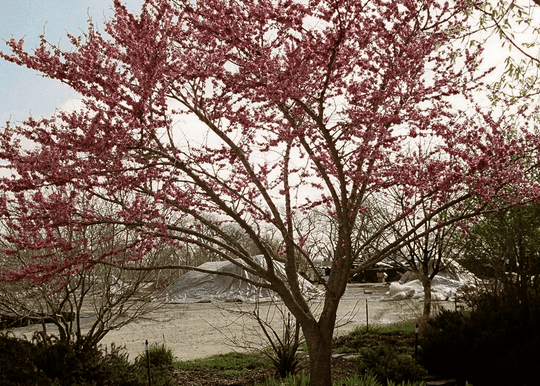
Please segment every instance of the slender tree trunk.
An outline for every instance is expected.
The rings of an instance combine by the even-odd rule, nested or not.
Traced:
[[[424,276],[421,281],[422,281],[424,292],[423,313],[422,317],[424,321],[428,321],[426,320],[429,319],[431,313],[432,297],[432,279],[429,278]]]
[[[309,328],[304,330],[304,334],[308,348],[310,367],[310,386],[327,386],[332,384],[332,340],[333,330],[329,331],[325,331],[325,329],[319,329]]]

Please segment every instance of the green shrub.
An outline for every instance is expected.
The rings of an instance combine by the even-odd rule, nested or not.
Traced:
[[[420,382],[402,381],[401,383],[397,383],[397,384],[391,381],[388,381],[387,386],[426,386],[426,383],[424,382]],[[464,386],[473,386],[467,384]]]
[[[386,381],[381,383],[377,378],[377,377],[369,373],[359,376],[358,375],[334,382],[333,386],[426,386],[426,383],[422,381],[413,381],[407,380],[400,383],[396,383],[391,380]],[[467,386],[472,386],[471,384]]]
[[[361,326],[356,326],[353,330],[349,332],[349,335],[355,337],[362,336],[370,334],[374,335],[385,334],[394,334],[413,335],[415,330],[416,321],[405,321],[403,322],[393,323],[385,325],[380,325],[376,324],[368,326],[363,325]]]
[[[35,357],[34,346],[29,342],[25,340],[16,338],[8,333],[0,333],[0,384],[7,386],[39,384],[40,385],[51,385],[52,383],[46,375],[35,364]]]
[[[140,382],[133,373],[133,367],[121,349],[112,348],[110,353],[94,348],[83,350],[61,342],[38,340],[33,343],[4,334],[0,336],[0,384],[8,386],[14,385],[67,386],[75,385],[80,386],[140,386],[147,385],[147,382]]]
[[[174,366],[175,358],[172,349],[169,348],[163,345],[153,345],[149,347],[149,354],[151,366],[158,368],[170,368]],[[147,362],[146,351],[144,354],[140,354],[135,360],[135,365],[140,366],[146,366]]]
[[[35,348],[36,355],[34,364],[45,373],[50,380],[57,380],[63,385],[80,383],[85,377],[85,373],[93,363],[95,353],[79,353],[71,346],[65,343],[60,342],[50,345],[37,344]]]
[[[36,365],[57,385],[67,386],[76,385],[131,386],[141,386],[147,384],[138,379],[133,373],[133,366],[129,362],[126,354],[119,349],[112,348],[111,353],[95,348],[89,348],[81,349],[59,342],[52,345],[43,346],[37,345],[36,349],[37,353]]]
[[[177,385],[172,375],[174,367],[175,358],[171,349],[163,345],[153,345],[149,348],[150,370],[153,386],[170,386]],[[147,355],[146,352],[144,354],[140,354],[135,360],[134,365],[135,373],[139,381],[144,384],[148,382],[148,374]]]
[[[517,385],[529,385],[537,383],[537,370],[529,364],[532,358],[536,358],[540,349],[540,305],[538,301],[525,301],[511,296],[484,294],[477,299],[472,310],[465,313],[446,311],[429,321],[423,334],[421,356],[421,362],[431,373],[456,378],[461,381],[469,380],[476,385],[508,384]]]
[[[375,348],[365,350],[360,359],[358,365],[357,370],[360,375],[368,373],[372,374],[381,382],[385,382],[389,380],[396,382],[400,382],[409,380],[413,381],[420,380],[426,374],[426,370],[415,361],[411,356],[404,354],[399,354],[385,345],[381,345]]]
[[[100,364],[98,368],[101,374],[100,381],[96,381],[96,385],[121,386],[147,386],[147,380],[143,381],[137,378],[134,372],[134,366],[129,361],[128,355],[125,351],[125,348],[122,348],[112,345],[110,351],[106,350],[101,351]]]

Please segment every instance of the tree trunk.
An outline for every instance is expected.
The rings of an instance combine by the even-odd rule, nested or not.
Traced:
[[[424,277],[423,276],[422,281],[424,292],[423,312],[422,319],[425,321],[430,318],[432,299],[432,281],[433,280],[428,277]]]
[[[308,348],[310,367],[310,386],[327,386],[332,384],[332,344],[333,330],[327,331],[324,329],[308,328],[310,329],[304,329],[304,334]]]

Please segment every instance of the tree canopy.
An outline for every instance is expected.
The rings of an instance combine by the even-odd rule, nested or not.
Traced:
[[[3,280],[39,279],[42,271],[51,277],[71,269],[86,269],[97,262],[73,246],[85,239],[68,240],[49,230],[75,225],[82,227],[98,223],[118,224],[137,231],[121,258],[144,264],[144,256],[161,242],[181,249],[193,244],[262,278],[277,293],[297,319],[305,334],[311,359],[312,384],[330,385],[331,342],[337,308],[354,262],[366,267],[388,256],[428,232],[481,213],[487,205],[513,204],[538,198],[539,184],[530,176],[538,161],[539,139],[527,108],[519,110],[519,119],[509,121],[499,110],[478,108],[474,98],[484,91],[480,44],[467,48],[455,43],[467,33],[469,2],[324,0],[300,1],[146,0],[139,15],[131,14],[119,0],[114,1],[115,15],[102,32],[91,26],[82,36],[69,35],[72,47],[67,51],[45,40],[31,53],[24,50],[24,40],[9,40],[10,53],[0,54],[5,59],[66,83],[82,95],[83,107],[74,111],[59,111],[52,117],[7,124],[0,135],[0,156],[3,162],[1,212],[18,234],[13,238],[32,250],[62,248],[64,258],[35,254],[37,263],[19,272],[4,270]],[[319,235],[297,228],[295,219],[312,209],[330,214],[332,222],[332,266],[321,314],[313,314],[296,278],[299,259],[314,263],[305,246]],[[364,227],[371,199],[390,201],[398,192],[400,209],[390,220]],[[409,215],[417,217],[412,228],[374,251],[371,245]],[[258,264],[230,229],[241,230],[264,257],[265,265]],[[80,205],[87,200],[102,200],[115,209],[105,214]],[[276,273],[274,259],[285,261],[286,280]],[[454,215],[443,222],[430,221],[450,208]],[[264,236],[268,231],[280,240],[278,248]],[[186,263],[177,267],[195,268]]]

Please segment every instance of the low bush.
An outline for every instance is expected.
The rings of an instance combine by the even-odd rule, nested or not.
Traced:
[[[173,367],[175,360],[174,354],[171,349],[163,345],[152,345],[149,349],[149,355],[151,366],[158,368],[165,368],[165,369]],[[146,367],[147,363],[146,353],[139,355],[135,360],[135,365]]]
[[[55,385],[69,386],[74,385],[83,386],[87,385],[122,386],[141,386],[147,384],[144,380],[140,380],[133,371],[133,365],[129,363],[127,355],[120,349],[112,348],[110,352],[104,351],[97,348],[86,348],[82,350],[64,343],[58,342],[51,345],[35,345],[36,355],[35,365],[42,370]]]
[[[42,370],[35,365],[35,353],[33,344],[25,340],[19,339],[7,333],[0,333],[0,384],[5,386],[26,385],[34,384],[43,385],[53,384]]]
[[[399,354],[385,345],[381,345],[375,348],[366,349],[360,358],[357,368],[359,375],[371,374],[377,378],[379,382],[384,382],[388,380],[395,382],[410,381],[416,381],[421,379],[428,372],[421,366],[410,356],[406,354]]]
[[[169,386],[178,385],[176,384],[172,375],[172,371],[174,368],[175,358],[171,349],[163,345],[152,345],[149,349],[148,354],[150,365],[150,374],[153,386]],[[144,384],[148,384],[148,363],[147,354],[145,353],[140,355],[135,359],[134,366],[134,371],[139,381]]]
[[[142,380],[134,375],[133,366],[129,361],[128,355],[124,348],[118,347],[112,345],[110,349],[101,351],[100,362],[100,367],[102,374],[102,383],[96,382],[96,385],[123,386],[145,386],[149,383],[146,379]]]
[[[281,331],[275,329],[265,320],[259,314],[258,310],[252,314],[258,323],[269,345],[268,348],[259,351],[270,360],[276,370],[276,374],[283,378],[296,373],[300,364],[300,359],[298,350],[302,343],[301,329],[295,318],[287,311],[279,309],[279,314],[283,323]]]
[[[421,362],[431,373],[456,378],[461,381],[469,380],[476,385],[511,384],[516,385],[532,385],[538,382],[537,368],[530,366],[531,359],[537,357],[540,350],[540,305],[538,301],[519,300],[511,296],[484,294],[475,301],[472,310],[465,312],[444,311],[435,318],[429,321],[423,334],[421,356]]]
[[[146,373],[141,376],[141,370],[136,365],[129,363],[127,354],[122,350],[113,346],[110,351],[102,350],[95,348],[83,350],[73,346],[57,341],[51,343],[41,340],[32,342],[6,334],[0,334],[0,384],[8,386],[71,386],[75,385],[80,386],[144,386],[148,384]],[[172,383],[160,382],[154,382],[155,386],[172,385]]]

